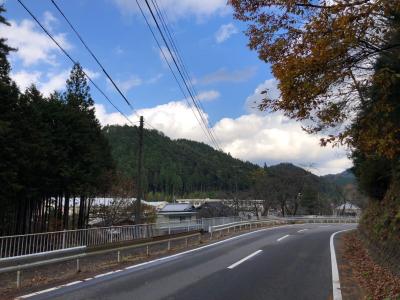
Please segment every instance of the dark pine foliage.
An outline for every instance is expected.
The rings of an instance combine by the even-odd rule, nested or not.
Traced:
[[[80,65],[74,65],[66,86],[66,92],[62,94],[54,93],[47,99],[33,85],[22,93],[10,78],[10,66],[7,60],[7,55],[12,49],[7,46],[5,39],[0,39],[0,188],[0,235],[17,234],[50,230],[58,230],[72,228],[84,228],[87,224],[88,214],[93,196],[105,192],[108,188],[109,178],[114,170],[109,144],[102,133],[100,125],[94,114],[93,101],[90,95],[90,91]],[[78,201],[79,211],[75,219],[75,209],[70,221],[70,202]],[[4,18],[0,17],[0,23],[7,24]],[[4,12],[4,8],[0,6],[0,13]]]
[[[260,167],[249,162],[244,162],[234,158],[227,154],[216,150],[205,144],[183,139],[173,140],[154,130],[144,129],[144,189],[151,201],[152,195],[159,193],[170,196],[174,195],[179,196],[188,195],[194,193],[215,195],[215,192],[225,191],[225,194],[249,189],[251,183],[249,174]],[[103,132],[112,147],[112,154],[117,168],[122,175],[131,178],[137,177],[138,127],[122,126],[107,126],[103,128]]]

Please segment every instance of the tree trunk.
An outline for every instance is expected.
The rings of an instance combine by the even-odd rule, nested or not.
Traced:
[[[64,229],[68,230],[69,228],[68,224],[69,222],[69,206],[70,198],[69,193],[66,193],[65,195],[64,204],[64,208],[63,225]]]
[[[75,213],[76,205],[76,198],[74,195],[73,200],[73,207],[72,222],[72,229],[75,229],[76,227],[75,223],[75,219],[76,211]]]

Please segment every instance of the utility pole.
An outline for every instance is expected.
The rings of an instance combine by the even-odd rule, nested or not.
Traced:
[[[135,224],[140,224],[141,220],[141,208],[142,186],[142,170],[143,148],[143,122],[144,124],[143,116],[140,116],[139,137],[139,141],[138,162],[138,166],[137,187],[136,207],[135,216]]]

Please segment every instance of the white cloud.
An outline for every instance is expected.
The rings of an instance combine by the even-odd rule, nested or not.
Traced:
[[[208,91],[203,91],[198,94],[197,98],[201,101],[205,102],[210,101],[212,101],[218,98],[219,98],[220,94],[218,91],[214,90],[210,90]]]
[[[38,71],[30,72],[23,70],[11,74],[12,79],[16,82],[19,87],[21,91],[23,91],[32,84],[35,84],[44,96],[48,96],[55,91],[60,91],[64,89],[66,84],[66,81],[70,74],[70,69],[66,69],[58,72],[51,72],[44,74]],[[89,75],[93,79],[100,77],[100,73],[86,69],[84,69],[85,73]]]
[[[142,79],[139,77],[135,75],[131,75],[128,79],[124,80],[117,80],[116,82],[117,86],[121,89],[122,92],[126,93],[135,87],[140,86],[142,83]],[[109,84],[111,85],[110,81]]]
[[[58,73],[48,73],[46,76],[46,81],[40,82],[38,85],[39,90],[43,93],[43,95],[47,96],[54,92],[54,91],[58,91],[63,90],[66,84],[66,81],[70,73],[70,70],[65,70]]]
[[[289,120],[281,114],[277,113],[267,115],[247,114],[235,119],[225,118],[219,121],[214,127],[215,132],[219,139],[225,152],[229,152],[235,157],[261,164],[265,161],[268,165],[283,162],[291,162],[297,164],[312,164],[316,168],[314,172],[322,174],[344,170],[352,164],[346,157],[345,149],[334,149],[327,147],[320,147],[318,136],[309,135],[302,130],[300,124],[292,120]]]
[[[162,62],[165,63],[165,60],[167,60],[167,62],[171,64],[173,63],[173,59],[171,55],[166,46],[161,46],[161,49],[159,51],[159,56]],[[175,55],[175,54],[171,49],[172,55],[176,56]]]
[[[161,0],[157,2],[161,9],[164,10],[170,19],[186,18],[192,16],[194,16],[200,19],[216,14],[226,14],[230,9],[227,4],[227,0],[201,0],[203,1],[195,0]],[[116,5],[122,14],[126,14],[139,13],[139,10],[135,1],[129,0],[112,0]],[[142,5],[143,10],[146,5]]]
[[[225,41],[231,37],[234,34],[238,33],[238,29],[235,27],[233,23],[229,23],[221,26],[215,34],[215,38],[217,43],[221,43]]]
[[[30,72],[23,70],[20,71],[15,73],[11,73],[11,78],[16,82],[19,87],[21,91],[23,91],[28,87],[33,84],[37,84],[40,80],[41,74],[42,76],[41,72],[37,71],[33,72]]]
[[[137,111],[137,114],[132,114],[127,117],[133,122],[138,122],[138,115],[144,116],[145,122],[147,122],[168,136],[174,139],[181,138],[190,138],[195,140],[204,141],[203,134],[193,114],[193,113],[189,106],[184,101],[175,101],[160,105],[152,108],[141,109]],[[119,113],[107,113],[104,106],[101,104],[96,104],[95,107],[96,111],[96,115],[102,125],[115,124],[128,124],[128,121]],[[208,118],[206,113],[204,118]]]
[[[154,76],[147,80],[146,81],[147,84],[153,84],[159,81],[163,76],[163,74],[162,73],[158,73],[158,74]]]
[[[15,57],[21,60],[24,66],[28,66],[42,62],[54,65],[56,64],[56,53],[59,53],[59,49],[48,36],[41,32],[32,21],[25,19],[19,23],[14,21],[10,21],[11,26],[0,25],[0,35],[8,40],[7,42],[10,46],[18,49],[18,51],[12,53],[12,57]],[[67,40],[65,34],[60,33],[54,35],[54,37],[62,47],[68,50],[72,47]]]
[[[257,68],[255,67],[250,67],[239,70],[231,70],[231,71],[224,68],[222,68],[212,73],[206,75],[199,79],[196,79],[195,82],[197,83],[207,85],[205,84],[210,84],[222,82],[243,82],[248,80],[256,74]]]
[[[54,28],[52,27],[56,24],[58,24],[58,19],[54,17],[54,16],[51,12],[47,11],[45,11],[43,15],[43,23],[45,28],[51,31],[53,31]]]
[[[278,88],[277,87],[277,83],[276,79],[272,78],[273,79],[268,79],[259,85],[258,85],[253,94],[248,97],[247,98],[245,102],[245,107],[248,112],[257,114],[262,113],[258,110],[258,106],[264,98],[265,98],[266,94],[262,94],[263,91],[267,91],[267,93],[268,97],[273,98],[277,98],[280,96],[280,92]]]
[[[351,162],[346,156],[344,149],[336,149],[319,147],[319,137],[306,134],[301,128],[300,124],[288,119],[280,114],[275,113],[270,115],[247,114],[235,119],[231,118],[222,119],[215,124],[214,130],[223,150],[238,158],[260,164],[265,162],[269,165],[285,162],[291,162],[298,165],[314,165],[313,172],[321,175],[331,173],[338,173],[351,166]],[[180,101],[176,101],[150,108],[139,110],[138,114],[143,116],[150,124],[173,139],[184,138],[205,142],[209,142],[199,126],[189,106]],[[110,124],[127,124],[126,120],[119,113],[107,113],[102,105],[96,105],[96,114],[103,125]],[[132,121],[137,121],[137,116],[130,116]]]
[[[66,69],[57,73],[50,73],[46,74],[46,81],[42,81],[38,83],[38,87],[39,89],[43,94],[43,95],[47,96],[54,92],[55,91],[60,91],[65,89],[66,83],[71,71],[70,69]],[[93,79],[98,79],[96,78],[100,77],[100,73],[86,69],[84,69],[84,72]],[[90,85],[89,81],[88,84]]]

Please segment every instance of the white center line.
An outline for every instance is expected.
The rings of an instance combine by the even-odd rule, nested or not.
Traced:
[[[278,241],[278,242],[290,236],[288,235],[286,235],[282,237],[276,240]]]
[[[309,230],[307,229],[302,229],[298,231],[299,233],[302,232]]]
[[[228,269],[232,269],[239,265],[245,261],[262,252],[262,250],[258,250],[253,253],[247,256],[233,264],[228,267]]]

